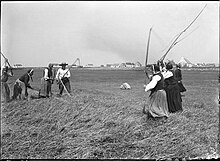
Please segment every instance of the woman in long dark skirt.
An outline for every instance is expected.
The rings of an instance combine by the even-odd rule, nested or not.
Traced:
[[[164,81],[164,86],[166,93],[167,97],[168,109],[170,113],[174,113],[178,111],[182,111],[182,101],[180,91],[180,89],[177,82],[174,78],[174,73],[172,69],[174,69],[173,68],[172,64],[168,63],[166,66],[167,72],[166,70],[163,74],[165,80]]]
[[[149,108],[147,112],[144,105],[144,113],[147,113],[149,117],[150,116],[154,118],[168,118],[168,108],[166,96],[166,93],[164,89],[164,80],[163,76],[160,71],[160,69],[158,65],[155,64],[151,67],[153,67],[153,75],[150,82],[146,85],[144,85],[145,89],[145,92],[151,91],[149,98],[148,105]]]
[[[180,92],[185,92],[186,90],[186,89],[182,83],[182,73],[180,67],[181,69],[181,65],[180,64],[176,64],[176,68],[177,68],[174,72],[174,77],[177,82],[180,89]]]

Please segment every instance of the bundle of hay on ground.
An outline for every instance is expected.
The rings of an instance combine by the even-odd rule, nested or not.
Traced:
[[[120,89],[124,90],[128,90],[132,88],[131,87],[129,84],[125,82],[126,83],[123,83],[120,87]]]

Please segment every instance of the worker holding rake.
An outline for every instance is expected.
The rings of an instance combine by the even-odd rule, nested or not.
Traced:
[[[3,98],[6,103],[10,101],[10,90],[9,86],[7,82],[10,76],[11,78],[13,75],[12,67],[11,66],[8,60],[1,51],[1,55],[3,56],[4,60],[5,60],[4,65],[1,69],[1,92],[2,90],[1,94],[3,95]]]
[[[64,88],[69,95],[70,95],[69,93],[71,92],[71,88],[69,79],[70,77],[70,73],[69,69],[66,69],[66,66],[69,64],[65,63],[60,63],[62,64],[58,64],[62,67],[58,69],[56,75],[57,84],[59,85],[59,89],[60,91],[58,95],[56,96],[61,96],[63,92]]]
[[[9,102],[10,100],[10,89],[7,82],[9,77],[12,77],[13,75],[12,69],[11,67],[11,72],[9,72],[9,70],[8,66],[4,66],[6,67],[3,67],[1,78],[1,87],[3,88],[1,88],[4,99],[5,102]]]

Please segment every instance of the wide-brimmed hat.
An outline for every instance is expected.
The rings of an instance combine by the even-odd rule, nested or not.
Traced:
[[[58,65],[60,66],[64,66],[69,65],[67,63],[63,62],[60,64]]]

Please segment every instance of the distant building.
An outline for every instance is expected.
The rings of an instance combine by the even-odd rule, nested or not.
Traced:
[[[130,62],[127,62],[125,63],[126,67],[131,68],[135,67],[135,64]]]
[[[197,63],[196,66],[199,67],[218,67],[218,64],[212,63],[206,63],[208,64],[204,63]]]
[[[93,67],[93,64],[88,64],[84,67]]]
[[[117,68],[121,67],[120,66],[120,64],[119,63],[116,63],[112,64],[107,64],[106,67]]]
[[[111,67],[111,64],[106,64],[106,67]]]
[[[196,63],[195,65],[198,67],[204,67],[205,65],[205,63]]]
[[[140,62],[133,63],[129,62],[125,62],[127,63],[119,63],[121,64],[117,63],[111,64],[106,64],[106,67],[113,68],[130,68],[141,67],[142,66]]]
[[[116,63],[115,64],[111,64],[111,67],[114,68],[119,68],[120,64]]]
[[[14,67],[17,68],[22,67],[22,64],[14,64]]]
[[[179,64],[183,67],[192,67],[195,65],[193,64],[187,59],[183,57],[181,57],[180,61],[176,64]]]
[[[142,67],[142,64],[140,62],[136,62],[135,65],[135,67]]]
[[[124,63],[122,63],[118,66],[121,68],[125,68],[126,66],[126,64]]]
[[[215,64],[213,63],[208,63],[207,62],[206,67],[215,67]]]

